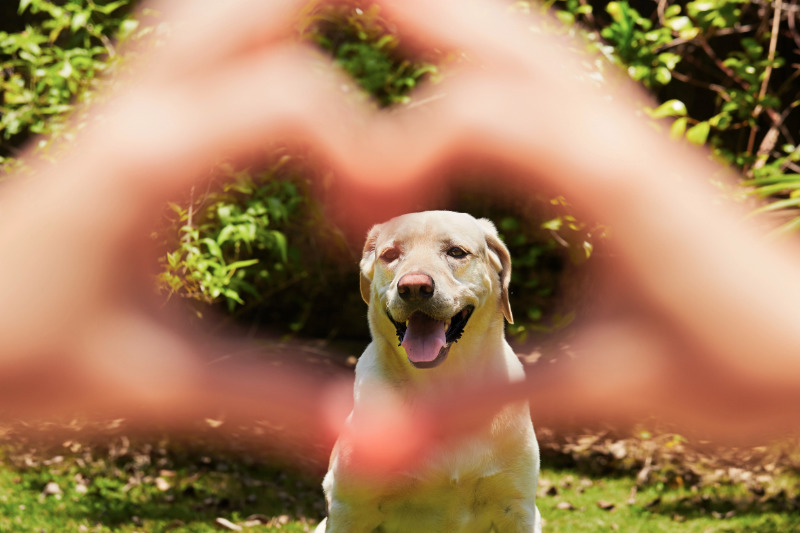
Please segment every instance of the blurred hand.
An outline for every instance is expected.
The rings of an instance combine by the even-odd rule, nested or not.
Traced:
[[[455,438],[509,401],[530,398],[535,421],[557,426],[602,421],[632,421],[652,414],[681,428],[734,439],[784,433],[797,427],[800,331],[793,316],[800,292],[793,250],[767,244],[725,208],[714,209],[706,178],[720,171],[702,152],[671,144],[638,117],[634,103],[647,97],[612,75],[603,89],[595,85],[561,38],[530,30],[525,22],[492,2],[473,0],[378,2],[412,48],[433,47],[465,55],[443,83],[423,90],[417,105],[384,114],[342,92],[342,76],[315,52],[291,38],[302,2],[245,0],[197,3],[186,0],[164,4],[166,22],[175,22],[173,36],[163,48],[143,52],[116,93],[93,111],[97,117],[56,167],[41,164],[35,179],[10,181],[3,192],[0,216],[0,297],[6,313],[0,324],[0,399],[10,417],[87,410],[99,415],[123,412],[145,426],[157,417],[179,427],[198,414],[214,408],[242,419],[263,417],[294,427],[296,441],[328,440],[338,431],[349,401],[346,379],[325,389],[298,370],[279,373],[263,367],[206,367],[197,356],[204,341],[182,335],[175,317],[164,317],[150,291],[153,252],[145,232],[166,200],[200,178],[218,159],[248,160],[272,140],[310,149],[337,176],[335,186],[363,225],[403,210],[447,178],[452,165],[474,162],[497,165],[496,184],[530,192],[559,190],[588,215],[613,227],[614,263],[602,279],[608,284],[609,310],[581,332],[574,362],[532,369],[529,382],[516,386],[476,383],[468,390],[426,402],[436,413],[399,405],[376,411],[374,429],[361,436],[367,464],[388,465],[414,459],[431,439]],[[534,25],[546,19],[532,14]]]
[[[38,163],[34,178],[7,180],[2,191],[0,218],[0,296],[4,309],[0,327],[0,400],[5,416],[52,416],[82,411],[101,416],[127,415],[147,425],[157,418],[179,425],[191,415],[210,410],[245,417],[263,416],[294,422],[316,412],[317,383],[299,373],[284,373],[262,367],[248,368],[206,367],[197,355],[213,349],[225,354],[225,346],[210,347],[207,340],[182,334],[178,318],[161,309],[153,290],[154,248],[148,236],[167,199],[183,192],[218,160],[249,160],[274,141],[302,147],[312,145],[319,158],[334,168],[354,158],[361,127],[360,110],[345,98],[340,74],[314,50],[295,41],[293,29],[302,1],[264,2],[257,0],[222,2],[164,2],[164,21],[174,32],[163,47],[141,51],[112,91],[91,110],[92,120],[57,164]]]

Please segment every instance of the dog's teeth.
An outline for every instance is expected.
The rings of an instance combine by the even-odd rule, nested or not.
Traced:
[[[449,328],[451,324],[451,320],[449,318],[446,322],[445,320],[445,329],[449,329]]]

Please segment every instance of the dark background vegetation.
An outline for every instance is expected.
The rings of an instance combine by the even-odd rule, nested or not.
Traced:
[[[798,186],[798,59],[797,3],[730,0],[603,2],[560,0],[548,2],[566,26],[556,30],[583,35],[585,55],[599,51],[609,59],[602,69],[622,68],[652,91],[663,105],[647,111],[674,137],[709,147],[715,157],[742,171],[742,188],[725,192],[733,202],[745,197],[767,197],[761,209],[775,213],[764,223],[787,233],[800,224],[795,216]],[[158,239],[164,250],[158,286],[166,298],[186,300],[206,327],[230,328],[234,324],[253,335],[266,330],[324,339],[366,339],[365,311],[355,288],[361,236],[345,235],[327,218],[324,187],[311,186],[331,177],[313,175],[304,155],[265,145],[263,168],[233,168],[222,163],[208,182],[197,186],[166,208]],[[116,42],[156,40],[161,26],[155,11],[132,17],[135,2],[23,0],[0,5],[0,67],[3,73],[0,127],[2,163],[7,171],[20,168],[19,151],[34,135],[45,134],[40,153],[57,152],[69,134],[68,116],[80,122],[82,105],[98,98],[107,74],[125,66]],[[581,313],[581,304],[590,288],[585,266],[601,255],[607,230],[597,221],[576,220],[566,198],[529,197],[480,189],[481,178],[491,178],[492,170],[467,169],[439,207],[466,211],[493,219],[512,252],[514,267],[511,295],[517,323],[509,329],[516,340],[547,339],[549,332],[561,329]],[[375,6],[356,2],[312,8],[297,29],[298,37],[317,44],[351,75],[380,108],[409,105],[416,85],[441,79],[454,59],[432,51],[414,58],[404,54],[401,42]],[[515,3],[520,18],[539,6],[526,2]]]

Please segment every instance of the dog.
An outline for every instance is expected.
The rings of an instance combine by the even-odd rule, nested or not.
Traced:
[[[511,381],[524,379],[523,367],[504,338],[504,319],[513,322],[508,295],[511,266],[510,256],[491,221],[456,212],[429,211],[403,215],[373,227],[368,234],[360,264],[362,297],[368,305],[368,317],[372,340],[356,365],[353,411],[346,423],[352,426],[357,420],[360,405],[372,405],[371,392],[388,390],[408,403],[422,386],[446,391],[448,386],[490,378]],[[434,448],[421,464],[372,486],[354,476],[351,449],[345,437],[340,437],[332,454],[329,470],[323,482],[329,516],[316,528],[316,533],[541,533],[541,518],[535,501],[539,470],[539,451],[527,404],[508,405],[474,435]]]

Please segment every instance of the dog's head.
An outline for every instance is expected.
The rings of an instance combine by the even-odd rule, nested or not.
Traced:
[[[509,323],[513,322],[508,296],[511,268],[508,250],[499,238],[493,224],[488,219],[476,219],[467,214],[444,211],[432,211],[404,215],[373,227],[368,234],[361,262],[361,295],[370,307],[370,321],[373,333],[390,337],[396,335],[411,364],[418,368],[431,368],[444,361],[454,343],[479,326],[484,332],[489,324],[505,317]]]

